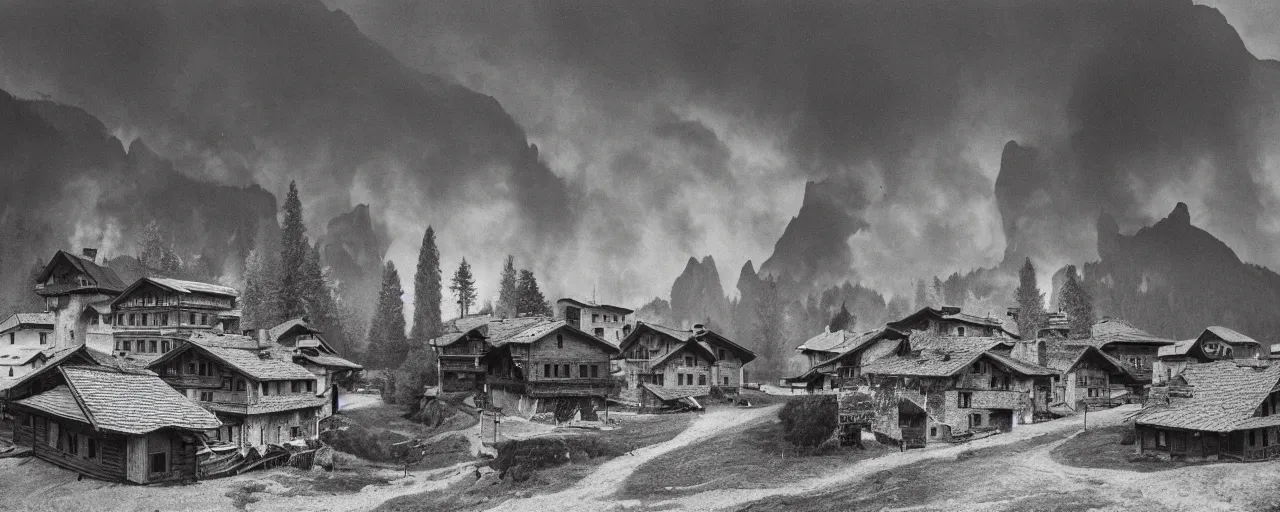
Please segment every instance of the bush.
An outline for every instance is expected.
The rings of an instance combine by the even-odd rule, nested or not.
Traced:
[[[817,447],[832,437],[838,426],[838,406],[835,395],[812,395],[791,400],[777,413],[783,424],[783,437],[794,446]]]
[[[416,349],[408,353],[403,363],[396,369],[388,371],[388,385],[384,392],[384,399],[389,403],[399,404],[408,408],[409,413],[416,413],[420,407],[421,398],[426,385],[435,385],[437,378],[435,356],[433,351],[425,349]]]
[[[1126,430],[1120,442],[1121,445],[1131,445],[1135,444],[1136,440],[1136,432],[1133,430]]]
[[[351,425],[345,430],[330,430],[321,433],[321,440],[336,450],[354,455],[367,460],[379,462],[400,462],[400,454],[393,445],[410,439],[405,436],[384,430],[371,430],[355,425]]]
[[[537,470],[558,466],[572,462],[580,462],[599,457],[616,457],[626,453],[627,449],[598,436],[565,437],[537,437],[528,439],[505,441],[496,445],[497,458],[489,464],[506,479],[508,471],[516,472],[518,482],[527,473],[531,473]]]

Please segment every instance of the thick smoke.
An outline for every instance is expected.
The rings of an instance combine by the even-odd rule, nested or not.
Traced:
[[[475,88],[496,95],[544,144],[552,162],[566,162],[585,180],[612,180],[620,169],[614,163],[660,137],[642,127],[653,123],[653,111],[669,109],[716,121],[713,129],[742,138],[729,159],[758,157],[762,169],[730,169],[739,183],[765,178],[771,185],[763,190],[700,187],[739,207],[726,220],[705,225],[701,233],[732,232],[734,218],[798,210],[795,202],[771,200],[780,183],[798,190],[806,180],[816,181],[826,197],[844,197],[839,234],[815,219],[797,221],[822,228],[791,237],[807,248],[827,245],[802,238],[836,237],[846,242],[848,256],[824,254],[777,267],[796,268],[830,265],[811,274],[822,280],[836,274],[859,277],[875,286],[905,291],[915,277],[996,265],[1004,259],[1030,255],[1045,267],[1096,257],[1093,227],[1100,210],[1109,211],[1128,231],[1162,216],[1176,200],[1191,203],[1201,222],[1251,260],[1276,265],[1273,239],[1278,223],[1276,168],[1267,143],[1275,125],[1274,83],[1218,12],[1183,1],[1096,2],[1000,1],[939,4],[935,2],[541,2],[513,7],[471,2],[371,2],[334,0],[367,32],[412,66],[461,77]],[[738,233],[737,260],[766,255],[779,230],[775,221],[750,234]],[[660,202],[640,206],[670,234],[688,234],[685,213]],[[1012,140],[1034,152],[1018,176],[1001,175],[1002,148]],[[643,195],[702,175],[649,173],[649,187],[613,197]],[[702,253],[722,254],[712,245],[686,236]]]

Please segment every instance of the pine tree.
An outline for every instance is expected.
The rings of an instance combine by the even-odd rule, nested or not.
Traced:
[[[501,274],[500,287],[497,308],[497,313],[502,317],[514,317],[517,313],[517,306],[519,295],[517,287],[517,271],[514,266],[514,256],[508,255]]]
[[[453,277],[450,289],[454,294],[460,306],[459,316],[466,316],[469,311],[470,306],[474,304],[476,297],[475,281],[471,272],[470,266],[464,258]]]
[[[840,311],[835,314],[828,325],[829,332],[837,332],[843,330],[847,330],[852,328],[856,322],[853,315],[847,308],[846,303],[842,301]]]
[[[402,297],[403,292],[399,275],[393,263],[388,261],[385,267],[376,310],[370,326],[365,359],[371,368],[390,368],[398,367],[408,351],[408,345],[406,339]]]
[[[442,333],[441,305],[442,301],[442,281],[438,250],[436,245],[434,230],[430,225],[426,230],[420,250],[414,281],[414,301],[413,324],[410,338],[417,344],[423,344]]]
[[[517,314],[538,315],[550,316],[550,306],[539,289],[535,275],[531,270],[525,269],[520,271],[517,286],[517,297],[516,310]]]
[[[1044,301],[1045,295],[1038,287],[1035,270],[1031,260],[1027,257],[1019,273],[1019,286],[1015,291],[1014,299],[1018,307],[1017,323],[1020,336],[1026,339],[1033,339],[1045,321]]]
[[[1069,318],[1070,338],[1075,339],[1085,339],[1091,337],[1091,331],[1094,320],[1094,315],[1091,297],[1079,282],[1077,271],[1075,265],[1069,265],[1066,270],[1066,280],[1060,293],[1059,301]]]
[[[929,299],[928,287],[924,279],[917,280],[914,307],[917,311],[926,307],[930,306]]]
[[[139,244],[139,252],[136,257],[146,270],[147,275],[158,277],[177,277],[181,269],[181,262],[175,253],[171,244],[166,243],[156,221],[152,220],[144,227]]]
[[[276,267],[270,255],[255,249],[250,251],[245,263],[244,289],[239,301],[242,309],[242,326],[247,329],[270,328],[281,321],[278,305],[278,288],[279,281],[276,271]]]
[[[939,308],[945,306],[945,302],[946,298],[944,284],[942,280],[935,276],[932,282],[932,286],[930,290],[930,302],[929,307]]]
[[[283,206],[284,220],[281,228],[280,289],[281,313],[286,319],[295,318],[305,314],[304,288],[302,272],[310,246],[306,236],[303,221],[302,207],[295,182],[291,181],[286,200]]]
[[[349,346],[340,319],[333,289],[321,265],[318,247],[312,247],[302,267],[302,287],[305,310],[310,323],[323,333],[327,343],[342,354],[349,355]]]

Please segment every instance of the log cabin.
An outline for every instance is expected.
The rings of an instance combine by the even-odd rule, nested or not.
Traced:
[[[1135,419],[1136,453],[1164,459],[1257,461],[1280,457],[1280,395],[1280,366],[1265,367],[1225,360],[1187,366],[1178,376],[1173,377],[1159,402],[1153,397]]]
[[[459,318],[446,322],[444,334],[430,341],[430,345],[437,355],[438,390],[446,392],[465,392],[482,393],[484,389],[484,375],[487,369],[481,364],[481,360],[491,347],[485,340],[490,336],[501,337],[545,321],[546,317],[522,317],[505,319],[487,315],[480,315]]]
[[[35,456],[60,467],[102,480],[146,484],[193,479],[197,476],[196,452],[201,443],[201,432],[218,428],[221,424],[214,415],[195,404],[149,372],[142,373],[101,366],[60,366],[50,375],[59,382],[52,388],[13,402],[15,444],[32,448]]]
[[[1139,381],[1126,364],[1108,355],[1092,345],[1075,344],[1059,335],[1052,335],[1041,339],[1019,341],[1012,350],[1010,357],[1055,370],[1057,374],[1051,378],[1052,396],[1050,400],[1054,413],[1062,415],[1072,414],[1084,407],[1094,408],[1115,406],[1124,403],[1124,399],[1113,396],[1117,386],[1133,386]]]
[[[270,348],[258,346],[259,340],[241,335],[203,333],[154,360],[147,367],[179,392],[217,416],[223,426],[208,433],[210,438],[242,447],[284,443],[299,439],[312,439],[318,436],[322,410],[328,403],[323,390],[318,389],[316,375]]]
[[[698,324],[691,330],[686,331],[638,321],[637,326],[621,343],[619,365],[629,390],[639,390],[644,383],[651,387],[666,388],[669,396],[680,395],[698,397],[709,395],[713,387],[732,394],[738,390],[744,380],[744,366],[756,358],[755,353]],[[652,393],[641,393],[642,406],[646,397],[653,397]]]
[[[926,332],[913,332],[893,356],[880,358],[862,365],[861,371],[869,386],[877,411],[871,430],[880,438],[907,448],[923,446],[929,442],[948,441],[982,431],[1011,431],[1016,425],[1034,422],[1038,414],[1047,412],[1049,381],[1056,371],[1009,357],[1010,340],[1006,338],[939,336]]]
[[[1152,385],[1164,385],[1178,375],[1190,364],[1204,363],[1221,360],[1250,361],[1260,361],[1269,358],[1269,350],[1264,354],[1262,344],[1252,338],[1226,327],[1213,326],[1206,329],[1195,339],[1179,341],[1174,344],[1159,347],[1156,360],[1152,367]]]
[[[145,365],[182,345],[187,334],[196,331],[239,333],[240,313],[237,307],[238,292],[232,288],[204,283],[163,278],[142,278],[132,284],[112,300],[110,304],[115,356]]]
[[[1135,379],[1133,384],[1126,386],[1116,386],[1121,390],[1127,389],[1131,397],[1137,399],[1145,395],[1145,386],[1152,384],[1152,369],[1158,358],[1158,351],[1161,347],[1175,344],[1174,340],[1159,337],[1137,328],[1122,320],[1109,317],[1095,323],[1091,329],[1091,337],[1083,340],[1071,340],[1072,343],[1092,345],[1113,358],[1126,364]]]

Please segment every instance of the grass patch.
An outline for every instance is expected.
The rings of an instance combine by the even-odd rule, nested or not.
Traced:
[[[694,494],[715,489],[752,488],[783,485],[796,479],[822,475],[834,468],[897,450],[874,443],[867,443],[867,448],[835,447],[821,451],[795,447],[784,441],[784,426],[779,421],[771,421],[721,436],[703,443],[657,457],[641,466],[625,483],[619,494],[620,499],[637,499],[666,498]]]
[[[249,483],[227,492],[225,496],[231,498],[233,506],[239,510],[246,510],[247,505],[257,502],[261,499],[252,495],[256,493],[264,492],[267,488],[266,484],[258,483]]]
[[[1158,472],[1183,467],[1216,463],[1211,461],[1172,461],[1138,457],[1133,443],[1123,444],[1133,433],[1133,425],[1118,425],[1087,430],[1068,440],[1051,452],[1053,459],[1061,464],[1083,468],[1115,469],[1139,472]]]

